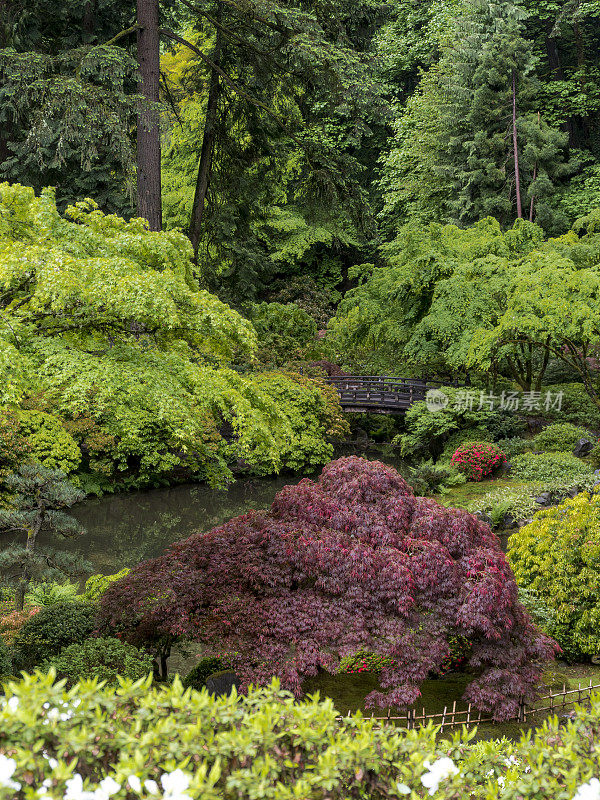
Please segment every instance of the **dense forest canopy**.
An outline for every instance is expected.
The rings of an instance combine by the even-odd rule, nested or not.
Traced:
[[[353,281],[349,269],[359,263],[386,263],[386,245],[405,224],[452,223],[463,227],[491,215],[506,229],[519,217],[535,222],[549,235],[562,234],[596,205],[600,183],[600,96],[598,3],[575,0],[559,3],[548,0],[407,0],[394,4],[373,0],[352,3],[317,0],[163,0],[63,3],[9,1],[1,6],[0,177],[34,187],[55,186],[59,210],[89,195],[104,212],[134,213],[137,157],[138,196],[152,188],[155,218],[190,235],[199,281],[239,307],[249,300],[277,300],[284,291],[292,302],[320,295],[332,308]],[[161,168],[162,159],[162,198],[152,174]],[[161,58],[153,66],[152,47]]]

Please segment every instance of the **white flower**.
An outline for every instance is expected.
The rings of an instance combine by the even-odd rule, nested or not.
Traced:
[[[83,779],[79,773],[75,773],[70,779],[66,781],[66,791],[62,800],[96,800],[97,798],[96,792],[86,791],[83,790]]]
[[[396,788],[399,794],[406,795],[407,795],[411,793],[411,789],[406,784],[402,783],[397,783]]]
[[[16,769],[16,760],[9,758],[2,754],[0,754],[0,787],[10,788],[17,790],[21,789],[21,784],[12,780],[12,777]]]
[[[164,800],[192,800],[184,791],[189,787],[190,779],[182,770],[178,768],[170,773],[164,773],[161,777],[161,781],[164,791]]]
[[[501,788],[504,788],[505,784],[505,778],[501,776],[499,776],[497,780],[498,784]]]
[[[7,701],[6,706],[7,706],[9,711],[13,713],[15,713],[16,712],[19,705],[19,698],[15,696],[13,696]]]
[[[428,771],[421,777],[421,781],[424,787],[429,789],[429,794],[432,795],[436,792],[441,782],[451,776],[458,774],[458,770],[451,758],[444,757],[439,759],[432,764],[426,760],[423,765]]]
[[[520,760],[513,755],[511,754],[509,757],[504,760],[505,765],[507,766],[518,765],[520,764]]]
[[[144,781],[144,787],[148,793],[153,794],[158,794],[159,790],[158,784],[154,780],[148,779]]]
[[[141,782],[138,776],[134,775],[130,775],[127,780],[128,783],[132,790],[137,793],[141,793],[142,787]]]
[[[574,800],[600,800],[600,782],[597,778],[593,778],[588,782],[579,787],[579,788],[573,799]]]

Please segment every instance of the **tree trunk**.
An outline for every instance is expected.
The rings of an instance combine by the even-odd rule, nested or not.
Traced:
[[[513,145],[515,173],[515,185],[517,205],[517,218],[523,219],[520,181],[518,147],[517,130],[516,79],[516,74],[513,69],[512,80],[512,103],[513,107],[512,126]]]
[[[160,69],[159,46],[159,9],[158,0],[137,0],[137,20],[139,27],[137,34],[137,49],[140,75],[139,92],[145,99],[138,112],[137,133],[137,214],[148,221],[150,230],[157,231],[162,230],[161,185],[161,153],[159,115],[158,110]]]
[[[87,0],[84,5],[83,26],[84,32],[88,43],[93,40],[95,29],[95,0]]]
[[[15,606],[17,611],[22,611],[24,607],[24,603],[25,595],[29,586],[31,576],[29,568],[29,556],[33,553],[38,535],[42,527],[45,516],[45,511],[44,507],[38,504],[38,512],[32,528],[28,533],[25,549],[25,563],[22,576],[17,587],[15,598]]]
[[[219,74],[213,68],[211,72],[204,130],[196,186],[188,234],[194,250],[194,260],[197,260],[198,252],[201,236],[206,202],[212,170],[212,165],[215,142],[219,99],[221,92],[221,82]],[[220,65],[221,47],[221,29],[215,28],[215,46],[212,61],[218,66]],[[216,21],[220,21],[221,14],[220,5]]]

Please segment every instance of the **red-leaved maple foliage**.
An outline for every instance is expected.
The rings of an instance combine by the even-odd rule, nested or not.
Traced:
[[[419,684],[449,658],[449,636],[463,636],[472,643],[468,665],[474,674],[464,698],[501,721],[515,714],[520,699],[533,700],[543,665],[559,648],[536,628],[518,601],[515,580],[497,539],[487,526],[463,510],[448,509],[431,500],[417,497],[397,471],[381,463],[350,456],[330,463],[316,482],[304,478],[298,485],[283,488],[268,511],[246,513],[204,534],[197,534],[172,546],[163,556],[142,563],[108,589],[101,602],[100,625],[141,646],[152,647],[165,640],[186,636],[210,645],[215,653],[234,653],[234,669],[244,684],[268,682],[276,674],[284,686],[300,696],[302,680],[321,669],[335,670],[341,657],[365,650],[393,659],[381,672],[381,689],[367,697],[368,706],[406,706],[420,697]]]

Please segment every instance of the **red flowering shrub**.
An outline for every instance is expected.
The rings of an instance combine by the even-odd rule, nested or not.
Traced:
[[[431,500],[417,497],[394,468],[352,456],[329,463],[316,482],[306,479],[279,492],[269,511],[246,513],[208,532],[174,544],[162,557],[144,562],[109,587],[101,600],[99,624],[102,630],[117,631],[134,644],[157,648],[182,635],[208,644],[215,654],[234,653],[234,668],[246,687],[250,682],[265,684],[275,675],[299,696],[303,679],[324,668],[334,673],[343,658],[363,650],[391,659],[379,677],[383,691],[369,694],[368,705],[403,706],[418,699],[420,682],[447,662],[451,637],[464,637],[471,642],[468,665],[474,674],[464,698],[501,720],[516,712],[520,698],[533,699],[543,663],[554,656],[556,645],[534,627],[517,598],[517,585],[497,539],[486,525],[463,510],[448,509]]]
[[[480,481],[506,462],[506,456],[496,445],[483,442],[469,442],[461,445],[452,456],[451,463],[470,480]]]

